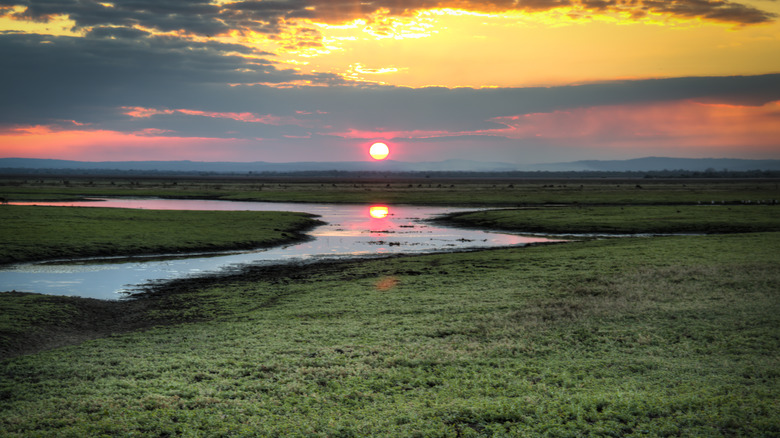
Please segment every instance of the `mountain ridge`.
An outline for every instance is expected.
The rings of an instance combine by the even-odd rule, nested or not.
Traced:
[[[676,170],[691,171],[780,171],[780,160],[760,160],[722,158],[698,158],[644,157],[624,160],[584,160],[568,162],[532,164],[521,165],[510,163],[473,161],[456,159],[431,162],[405,162],[389,160],[375,162],[363,161],[339,162],[301,162],[275,163],[259,161],[251,162],[204,162],[187,160],[163,161],[82,161],[28,158],[0,158],[0,172],[11,170],[87,170],[159,172],[259,173],[284,173],[322,171],[435,172],[439,171],[472,172],[547,171],[551,172],[570,171],[623,172]]]
[[[725,158],[686,158],[664,157],[645,157],[625,160],[584,160],[562,163],[547,163],[537,165],[540,170],[563,171],[653,171],[674,170],[697,171],[723,171],[780,170],[780,160],[765,159],[760,160]]]

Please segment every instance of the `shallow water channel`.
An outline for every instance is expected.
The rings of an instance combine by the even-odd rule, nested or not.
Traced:
[[[245,202],[206,200],[130,199],[101,199],[75,202],[26,203],[30,205],[51,205],[81,207],[102,207],[173,210],[284,211],[304,212],[314,214],[327,223],[307,232],[311,239],[305,242],[272,248],[249,251],[180,255],[173,257],[136,257],[66,260],[18,264],[0,267],[0,291],[21,291],[57,295],[66,295],[105,299],[120,299],[150,283],[194,275],[204,275],[251,264],[263,264],[270,265],[294,261],[307,261],[325,258],[378,256],[396,253],[426,253],[475,248],[526,245],[530,243],[555,241],[544,237],[532,237],[440,226],[425,221],[441,214],[474,209],[399,205],[360,205],[293,203]]]

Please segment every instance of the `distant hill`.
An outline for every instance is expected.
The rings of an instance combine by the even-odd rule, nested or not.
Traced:
[[[720,171],[751,171],[755,170],[774,171],[780,170],[780,160],[756,160],[721,158],[680,158],[658,157],[646,157],[637,159],[601,161],[597,160],[589,160],[559,163],[552,163],[535,165],[533,170],[552,171],[603,171],[612,172],[641,171],[639,172],[670,170],[679,170],[705,172],[709,170]]]
[[[497,162],[481,162],[465,160],[448,160],[436,162],[402,162],[390,160],[378,162],[303,162],[281,163],[257,162],[207,162],[185,161],[117,161],[91,162],[47,159],[0,158],[0,170],[5,169],[39,169],[133,171],[203,172],[231,173],[296,172],[327,171],[386,171],[390,172],[443,171],[473,171],[478,172],[511,171],[517,170],[517,165]]]
[[[648,157],[639,159],[601,161],[594,160],[554,163],[520,165],[509,163],[462,160],[449,160],[433,162],[404,162],[389,160],[378,162],[302,162],[280,163],[258,162],[215,162],[179,161],[115,161],[93,162],[46,159],[0,158],[0,174],[27,171],[36,173],[50,171],[64,171],[74,173],[81,170],[93,173],[100,171],[109,172],[129,172],[152,173],[156,172],[195,173],[231,173],[238,174],[261,173],[328,172],[477,172],[481,173],[506,172],[643,172],[661,171],[714,172],[780,171],[780,160],[758,160],[715,158],[687,158]]]

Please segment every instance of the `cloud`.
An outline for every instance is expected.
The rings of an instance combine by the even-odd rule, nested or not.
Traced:
[[[495,125],[487,129],[467,130],[437,130],[349,129],[342,132],[333,132],[328,134],[346,139],[363,140],[379,139],[400,141],[413,140],[485,140],[492,137],[519,141],[531,140],[544,141],[550,145],[576,144],[583,148],[598,146],[621,146],[627,148],[643,145],[664,145],[674,144],[680,147],[705,147],[738,146],[771,148],[780,146],[780,100],[754,105],[723,103],[729,99],[712,99],[721,103],[708,103],[691,99],[662,101],[648,100],[621,104],[580,106],[543,112],[534,112],[488,119]]]
[[[136,107],[126,107],[122,108],[128,116],[139,118],[148,118],[153,116],[162,114],[166,115],[178,113],[187,115],[213,118],[218,119],[229,119],[241,122],[250,123],[258,123],[268,125],[274,125],[279,126],[286,125],[307,126],[307,122],[295,117],[281,117],[270,114],[262,115],[250,112],[220,112],[184,109],[177,109],[173,110]],[[312,113],[300,112],[295,113],[306,115],[310,115]]]
[[[765,147],[778,146],[778,136],[780,129],[780,101],[771,102],[760,106],[746,106],[727,104],[711,104],[685,100],[644,104],[598,106],[497,118],[496,122],[503,124],[506,128],[486,133],[515,139],[540,138],[569,142],[574,140],[586,148],[595,144],[618,145],[630,147],[649,142],[662,143],[672,142],[680,147],[697,146],[738,146]]]
[[[37,21],[48,21],[52,16],[66,15],[80,28],[89,28],[95,26],[122,26],[127,27],[140,26],[164,32],[182,30],[198,34],[215,34],[228,31],[230,27],[218,19],[221,9],[207,0],[144,0],[105,2],[70,0],[4,0],[5,5],[24,7],[22,12],[12,13],[17,19],[29,19]]]
[[[0,129],[5,129],[0,154],[21,153],[24,145],[44,148],[46,140],[74,146],[78,132],[91,142],[78,148],[98,152],[100,140],[152,152],[155,139],[180,153],[189,138],[205,158],[209,146],[255,151],[262,147],[307,151],[331,145],[338,147],[378,138],[415,143],[457,142],[464,151],[481,141],[499,142],[544,141],[551,143],[604,142],[662,143],[677,139],[682,144],[723,144],[746,140],[769,147],[776,144],[777,102],[780,98],[780,75],[699,77],[621,81],[541,88],[407,88],[351,82],[331,73],[303,73],[266,50],[282,51],[319,46],[324,39],[315,23],[345,24],[360,19],[377,28],[392,16],[412,17],[421,10],[446,8],[495,14],[555,11],[569,15],[610,14],[637,19],[680,19],[750,26],[775,20],[774,14],[743,2],[719,0],[538,0],[514,1],[422,0],[326,1],[294,0],[241,1],[213,3],[209,0],[142,0],[107,2],[76,0],[0,0],[0,15],[43,22],[68,16],[79,36],[55,36],[10,32],[0,35],[0,58],[11,61],[0,64]],[[351,62],[355,71],[383,74],[382,68],[369,69],[356,60]],[[254,35],[274,41],[276,46],[249,43]],[[20,127],[36,127],[47,132],[11,131]],[[741,132],[733,126],[737,121],[746,128]]]
[[[144,146],[157,139],[170,147],[171,156],[187,149],[171,147],[191,138],[204,158],[209,145],[245,160],[258,159],[258,151],[276,150],[274,157],[306,152],[303,156],[315,156],[313,151],[333,147],[333,152],[320,152],[323,160],[349,159],[336,152],[377,138],[398,142],[423,142],[463,150],[499,140],[508,155],[513,143],[544,143],[547,147],[628,146],[658,147],[669,146],[744,145],[748,147],[777,148],[780,135],[780,75],[682,78],[613,82],[572,86],[537,88],[469,89],[333,86],[280,89],[266,86],[230,86],[214,83],[208,73],[194,71],[186,81],[166,80],[163,88],[131,79],[102,81],[106,69],[78,57],[83,68],[78,89],[56,91],[65,83],[73,87],[75,79],[63,83],[56,68],[42,68],[33,82],[19,82],[14,94],[28,97],[21,110],[12,106],[0,105],[0,112],[8,130],[16,126],[47,126],[48,132],[37,144],[71,144],[79,131],[95,141],[78,150],[97,150],[101,141]],[[1,140],[4,155],[21,152],[18,146],[9,146],[31,133],[18,132]],[[46,91],[34,91],[42,83]],[[152,147],[142,147],[143,151],[154,152]]]
[[[248,143],[246,140],[197,137],[160,136],[158,131],[148,129],[142,132],[126,133],[107,130],[54,130],[45,126],[28,126],[0,132],[0,141],[4,145],[2,149],[5,157],[56,158],[95,161],[134,160],[144,160],[148,159],[171,160],[195,156],[201,160],[220,161],[229,158],[240,160],[240,154],[231,156],[230,151],[243,148]]]
[[[291,81],[304,81],[322,83],[344,83],[337,76],[324,73],[313,75],[301,74],[291,69],[279,69],[272,62],[243,46],[216,42],[189,42],[167,37],[145,37],[134,40],[64,37],[18,34],[0,35],[0,58],[13,61],[0,66],[0,83],[14,85],[3,87],[0,119],[4,123],[54,123],[58,120],[87,119],[105,116],[106,109],[125,106],[162,107],[193,107],[190,101],[200,101],[199,96],[208,95],[210,90],[229,88],[227,84],[244,83],[285,83]]]
[[[96,26],[91,28],[87,34],[88,37],[103,38],[110,38],[115,39],[119,38],[128,39],[137,39],[151,36],[151,33],[143,30],[127,27]]]
[[[15,6],[23,10],[9,12],[14,18],[46,21],[56,16],[68,16],[80,28],[86,29],[103,26],[152,29],[161,32],[179,31],[196,35],[219,35],[235,29],[270,34],[279,34],[297,20],[303,20],[333,23],[343,23],[358,19],[367,19],[378,14],[397,16],[407,16],[423,10],[448,8],[452,9],[493,13],[526,13],[559,10],[569,15],[620,14],[638,19],[649,15],[747,25],[770,22],[777,18],[775,14],[743,3],[721,0],[679,0],[675,1],[647,0],[529,0],[518,2],[506,0],[485,0],[479,1],[457,0],[377,0],[368,2],[360,0],[315,1],[311,0],[252,0],[227,2],[219,5],[207,0],[137,0],[130,2],[119,1],[110,3],[73,0],[2,0],[0,6]]]
[[[260,1],[251,0],[231,3],[225,6],[235,12],[235,16],[261,21],[272,20],[285,20],[300,18],[329,22],[340,22],[363,18],[382,12],[392,15],[410,15],[418,11],[432,9],[452,9],[490,13],[535,12],[547,11],[560,9],[570,14],[617,13],[627,13],[636,18],[651,14],[690,19],[694,18],[719,22],[741,24],[745,25],[769,22],[776,18],[775,14],[745,4],[721,0],[680,0],[676,1],[640,0],[613,1],[609,0],[528,0],[519,2],[507,0],[485,0],[479,1],[457,0],[444,1],[436,0],[380,0],[368,2],[355,0],[322,2],[306,1]]]
[[[0,83],[9,84],[0,90],[0,125],[27,125],[72,126],[72,121],[121,132],[136,132],[149,127],[184,136],[254,138],[308,137],[315,134],[353,138],[373,132],[385,139],[392,135],[410,138],[445,136],[455,133],[488,131],[502,128],[499,118],[610,105],[639,105],[648,103],[687,100],[700,102],[758,106],[780,99],[780,75],[680,78],[607,82],[574,86],[485,89],[412,88],[348,84],[331,74],[305,75],[291,69],[278,69],[267,56],[260,56],[244,46],[213,41],[188,41],[162,36],[142,36],[136,40],[10,34],[0,35],[0,58],[15,60],[0,67]],[[281,89],[268,86],[228,84],[285,83],[297,80],[331,84]],[[147,117],[129,116],[132,107]],[[267,123],[246,123],[249,117]]]
[[[714,0],[694,0],[680,1],[642,0],[633,2],[641,5],[637,10],[652,13],[666,14],[677,17],[688,18],[696,18],[727,23],[732,23],[744,25],[764,23],[772,21],[776,18],[776,14],[758,9],[744,4],[734,2]]]
[[[414,89],[390,87],[377,87],[370,89],[345,89],[335,88],[307,90],[309,99],[328,111],[327,115],[321,117],[324,122],[355,136],[370,129],[378,133],[396,131],[419,132],[426,137],[433,132],[473,132],[496,129],[501,127],[495,120],[500,117],[568,110],[613,105],[644,105],[653,103],[688,100],[706,103],[717,103],[748,106],[759,106],[780,99],[780,74],[762,76],[682,78],[615,82],[574,86],[534,88],[476,89],[462,88],[456,89],[436,88]],[[305,102],[304,90],[289,90],[285,100],[292,102]]]
[[[1,78],[14,80],[54,64],[59,74],[58,82],[75,89],[81,88],[79,78],[98,79],[93,88],[100,94],[105,93],[101,86],[108,81],[125,83],[130,88],[147,80],[151,87],[167,88],[171,82],[235,84],[260,84],[278,86],[360,84],[350,80],[349,73],[373,74],[395,72],[399,67],[366,68],[357,61],[340,75],[325,73],[304,74],[282,61],[279,55],[287,51],[325,48],[325,37],[314,23],[350,23],[357,19],[365,20],[365,28],[382,26],[392,16],[410,16],[422,10],[447,8],[492,13],[558,11],[568,16],[596,14],[618,14],[622,17],[659,16],[747,25],[774,21],[775,15],[746,4],[721,0],[680,0],[672,2],[651,0],[530,0],[519,2],[505,0],[479,1],[457,0],[443,1],[377,0],[368,2],[353,0],[315,1],[307,0],[241,1],[213,3],[209,0],[142,0],[107,2],[72,0],[0,0],[0,16],[44,22],[65,16],[72,21],[80,37],[59,37],[29,34],[0,34],[0,54],[5,59],[14,59],[16,65],[4,67]],[[39,84],[42,94],[57,95],[57,90],[47,90],[46,84]],[[112,92],[122,92],[114,83]],[[277,53],[260,50],[262,46]]]

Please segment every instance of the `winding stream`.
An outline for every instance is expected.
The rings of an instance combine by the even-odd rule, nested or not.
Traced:
[[[14,203],[18,205],[49,205],[83,207],[102,207],[168,210],[277,211],[294,211],[315,214],[326,223],[306,233],[313,238],[305,242],[261,250],[187,255],[183,258],[179,253],[174,257],[134,257],[70,260],[28,263],[0,267],[0,291],[21,291],[57,295],[67,295],[103,299],[121,299],[146,284],[192,275],[202,275],[249,264],[277,264],[292,261],[359,256],[366,257],[397,253],[427,253],[461,249],[524,245],[556,240],[537,236],[533,237],[439,226],[425,221],[439,215],[474,209],[399,205],[362,205],[246,202],[203,200],[130,199],[101,199],[92,201],[35,203]]]

